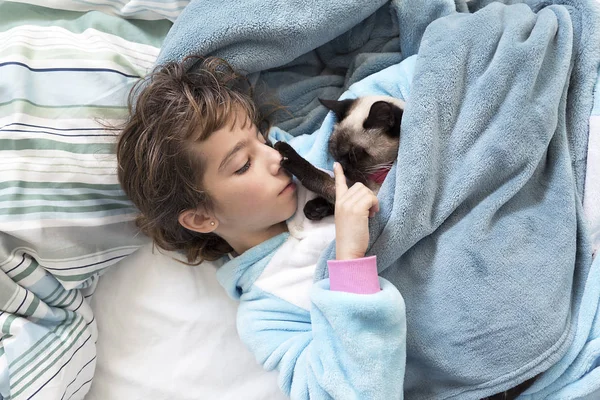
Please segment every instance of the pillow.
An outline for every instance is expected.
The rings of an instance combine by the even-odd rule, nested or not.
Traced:
[[[136,211],[121,191],[116,176],[116,161],[113,150],[117,132],[105,129],[103,124],[120,124],[126,116],[126,99],[130,87],[152,67],[162,41],[171,25],[169,21],[131,21],[97,12],[83,14],[0,1],[0,327],[0,398],[21,399],[35,395],[40,398],[81,398],[88,389],[95,362],[96,327],[91,310],[84,298],[94,286],[101,272],[133,252],[149,240],[139,234],[133,223]]]
[[[100,280],[91,302],[98,326],[99,335],[96,374],[86,400],[175,399],[180,400],[211,399],[228,400],[247,399],[282,400],[286,398],[277,385],[277,372],[265,372],[238,338],[235,321],[237,303],[228,297],[225,291],[217,282],[214,263],[206,262],[198,266],[190,267],[174,260],[174,253],[161,253],[147,245],[106,272]]]
[[[10,1],[24,3],[56,9],[82,12],[93,11],[99,11],[111,15],[119,16],[125,18],[149,20],[155,20],[166,19],[174,22],[190,0],[128,0],[88,0],[84,1],[72,0],[7,0]]]

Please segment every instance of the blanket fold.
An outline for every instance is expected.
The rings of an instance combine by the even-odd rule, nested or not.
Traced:
[[[343,2],[356,15],[350,20],[343,20],[341,8],[321,19],[324,2],[311,1],[312,13],[282,13],[294,27],[301,18],[313,18],[298,44],[294,28],[288,36],[283,29],[263,46],[263,30],[278,26],[260,14],[251,18],[256,27],[234,28],[238,17],[219,21],[213,36],[207,26],[198,31],[190,22],[202,10],[208,13],[210,2],[196,0],[176,23],[163,48],[160,63],[193,53],[221,55],[277,93],[279,101],[291,112],[276,120],[275,136],[288,138],[296,149],[319,168],[332,168],[326,144],[335,120],[316,104],[317,96],[346,98],[372,94],[392,95],[408,100],[403,119],[401,144],[396,166],[391,170],[379,194],[381,212],[371,221],[371,254],[377,254],[381,275],[396,285],[406,300],[408,333],[405,395],[407,399],[451,398],[476,399],[508,389],[536,375],[542,374],[523,398],[561,398],[589,393],[600,386],[593,378],[600,353],[598,303],[600,296],[600,261],[592,264],[590,246],[581,209],[589,119],[600,57],[598,9],[592,0],[471,1],[445,0],[360,4],[355,1]],[[326,278],[326,260],[334,258],[335,243],[321,257],[315,279]],[[278,2],[274,13],[296,6],[293,1]],[[415,75],[409,91],[404,84],[407,75]]]
[[[592,33],[572,22],[591,10],[582,2],[579,8],[554,5],[541,8],[537,13],[525,4],[507,6],[495,2],[473,14],[453,14],[430,23],[422,39],[403,123],[398,159],[379,193],[381,211],[371,224],[372,246],[368,254],[377,254],[381,275],[399,287],[407,303],[408,351],[405,385],[407,399],[447,398],[475,399],[508,389],[547,370],[567,354],[575,339],[584,292],[597,305],[600,284],[589,285],[591,254],[582,213],[577,171],[572,152],[578,152],[587,129],[595,70],[579,58],[581,35]],[[401,96],[390,75],[399,71],[391,67],[352,86],[345,98],[375,93]],[[325,261],[334,257],[334,243],[322,257],[316,279],[326,277]],[[323,151],[310,160],[321,167],[331,162]],[[324,126],[317,134],[327,135],[332,126]],[[599,59],[596,44],[595,68]],[[555,388],[538,393],[550,394]],[[580,96],[575,103],[570,96]]]

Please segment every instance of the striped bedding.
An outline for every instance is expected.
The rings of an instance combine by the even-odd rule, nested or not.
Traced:
[[[131,18],[149,20],[154,20],[167,19],[173,22],[190,0],[11,0],[11,1],[66,10],[83,12],[90,11],[100,11],[106,14],[118,16],[125,18]]]
[[[116,176],[116,160],[113,150],[116,132],[105,127],[119,124],[126,116],[126,98],[131,85],[152,67],[162,41],[171,25],[169,21],[131,21],[97,12],[80,13],[0,1],[0,381],[0,399],[81,399],[89,389],[95,366],[97,331],[93,315],[86,299],[93,292],[98,276],[102,271],[130,254],[148,240],[136,232],[133,222],[135,211],[119,188]]]
[[[126,97],[131,85],[151,68],[170,25],[188,1],[62,0],[21,0],[0,4],[0,399],[82,399],[89,390],[96,365],[97,324],[86,299],[91,296],[102,271],[130,254],[148,240],[136,233],[132,221],[135,211],[120,191],[116,178],[113,147],[116,132],[105,127],[124,121]],[[589,167],[600,165],[600,150],[593,151],[600,143],[600,95],[592,117],[588,171],[596,171],[588,176],[584,201],[589,219],[596,228],[596,245],[600,240],[600,210],[594,197],[600,190],[600,170]],[[38,7],[30,4],[44,4],[53,8]],[[104,13],[87,11],[100,8]],[[127,20],[121,17],[134,17],[139,19]]]

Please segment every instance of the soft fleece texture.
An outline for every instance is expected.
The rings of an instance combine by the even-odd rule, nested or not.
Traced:
[[[429,25],[421,42],[411,90],[404,115],[400,153],[379,194],[381,211],[371,222],[372,254],[377,254],[380,274],[396,285],[406,299],[408,331],[405,389],[407,398],[480,398],[507,389],[552,367],[531,390],[543,399],[580,380],[584,393],[598,387],[600,381],[582,378],[593,370],[598,352],[585,344],[598,336],[593,324],[600,294],[598,262],[591,268],[591,248],[583,219],[581,200],[581,160],[578,154],[585,153],[587,127],[598,64],[596,10],[590,2],[569,2],[569,6],[529,7],[523,4],[508,6],[494,3],[474,14],[452,14]],[[396,79],[404,71],[395,65],[352,86],[343,97],[383,94],[406,98]],[[316,166],[327,167],[331,162],[324,146],[334,121],[329,117],[311,139],[291,140]],[[326,277],[325,261],[336,256],[334,243],[322,256],[315,280]],[[577,359],[585,347],[589,348],[584,359]]]
[[[352,293],[349,287],[342,287],[332,288],[328,278],[314,284],[312,278],[321,252],[335,236],[334,218],[330,216],[320,221],[309,221],[302,211],[306,202],[316,195],[297,184],[298,212],[287,221],[288,231],[272,238],[235,257],[229,256],[217,272],[217,278],[230,296],[240,302],[237,317],[237,326],[240,337],[265,370],[279,370],[279,388],[293,399],[378,399],[385,400],[402,398],[406,347],[405,304],[398,290],[386,280],[378,277],[374,258],[340,262],[347,268],[350,264],[370,268],[369,283],[374,277],[377,291],[367,287],[369,293]]]
[[[400,288],[407,301],[409,331],[405,389],[407,398],[477,398],[501,391],[551,367],[530,390],[541,398],[556,396],[576,384],[581,394],[589,393],[599,380],[591,378],[595,370],[593,338],[598,336],[595,317],[599,295],[598,263],[591,267],[591,253],[582,218],[581,208],[591,95],[598,68],[598,12],[591,1],[561,1],[563,8],[546,1],[532,1],[507,7],[495,3],[470,16],[465,2],[439,1],[392,2],[386,12],[392,11],[389,28],[400,29],[395,53],[403,59],[419,51],[413,92],[406,110],[397,168],[391,171],[380,193],[381,211],[372,225],[372,254],[377,254],[381,272]],[[268,73],[279,73],[279,82],[296,74],[291,86],[279,85],[296,96],[283,97],[299,121],[283,128],[293,135],[312,132],[317,111],[305,98],[318,94],[301,72],[339,90],[352,81],[352,66],[342,64],[336,87],[330,80],[337,70],[322,68],[322,76],[314,77],[315,52],[293,59],[280,58]],[[400,81],[407,67],[400,64],[353,87],[344,97],[380,93],[408,99]],[[332,167],[326,152],[326,143],[334,122],[329,115],[315,134],[291,142],[320,168]],[[333,243],[321,260],[317,280],[326,276],[326,260],[334,258]],[[229,59],[235,46],[219,46],[219,52],[209,52]],[[302,40],[315,40],[320,32],[311,25]],[[469,2],[470,11],[476,11],[488,2]],[[258,17],[262,31],[272,27]],[[327,29],[336,29],[335,19],[328,20]],[[361,24],[349,31],[359,36]],[[166,43],[163,60],[169,59]],[[181,24],[178,29],[194,30]]]

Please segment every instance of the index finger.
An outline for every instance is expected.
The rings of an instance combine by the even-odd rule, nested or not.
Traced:
[[[341,197],[348,189],[345,176],[342,168],[339,163],[335,162],[334,165],[334,172],[336,192],[336,199],[340,199]]]

